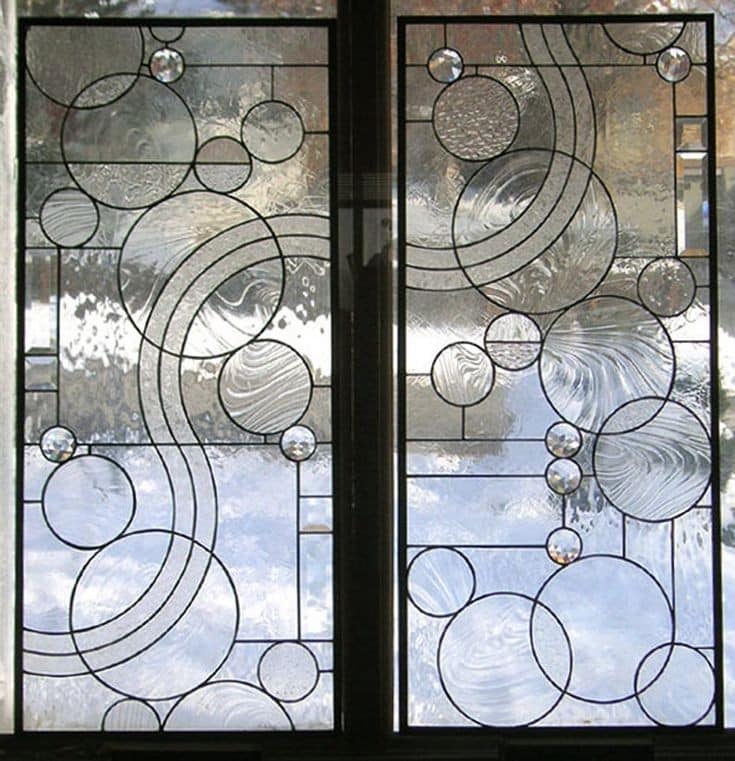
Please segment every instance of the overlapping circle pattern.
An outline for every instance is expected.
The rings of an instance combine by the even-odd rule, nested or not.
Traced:
[[[554,148],[514,143],[524,124],[512,92],[491,78],[462,73],[462,48],[436,50],[427,61],[428,75],[444,85],[434,102],[432,124],[439,151],[479,165],[459,189],[451,218],[451,248],[409,246],[407,268],[409,288],[430,291],[460,291],[470,287],[493,304],[482,346],[461,337],[435,354],[429,372],[434,391],[446,404],[469,408],[497,392],[499,376],[535,368],[543,396],[557,417],[544,436],[550,458],[538,465],[564,516],[568,501],[585,483],[628,520],[655,523],[675,521],[700,503],[711,482],[711,435],[699,415],[674,397],[678,372],[675,345],[669,333],[669,318],[685,315],[697,298],[697,283],[688,262],[670,253],[641,266],[634,288],[621,292],[608,277],[615,260],[620,232],[615,199],[595,170],[594,103],[582,69],[564,68],[569,90],[555,89],[555,75],[539,67],[557,128]],[[564,700],[614,704],[635,699],[644,721],[675,725],[696,724],[710,712],[714,698],[714,674],[708,652],[676,639],[675,612],[667,583],[629,556],[587,550],[581,532],[563,521],[546,536],[545,558],[552,568],[534,596],[480,584],[473,559],[462,547],[430,547],[413,556],[406,570],[406,589],[413,614],[444,620],[436,656],[437,676],[448,701],[466,718],[482,726],[516,726],[542,722]],[[683,22],[606,23],[608,41],[630,55],[657,55],[657,71],[668,84],[683,81],[691,66],[687,52],[674,46],[684,30]],[[562,59],[569,51],[550,24],[541,40],[538,28],[520,27],[531,63]]]
[[[328,220],[318,215],[287,214],[271,219],[232,195],[247,183],[259,163],[275,164],[295,157],[305,142],[305,128],[298,109],[285,101],[265,100],[240,114],[241,134],[222,134],[201,142],[185,88],[176,87],[189,74],[182,53],[170,46],[187,33],[185,27],[85,27],[83,56],[79,54],[79,27],[55,26],[31,28],[26,41],[28,73],[41,94],[67,109],[58,132],[63,161],[74,186],[54,189],[41,205],[40,226],[51,244],[68,249],[94,244],[103,213],[131,220],[120,250],[116,273],[122,310],[139,339],[138,385],[145,432],[165,471],[175,509],[172,525],[164,528],[136,522],[140,498],[150,487],[118,460],[80,445],[73,427],[60,424],[44,430],[39,446],[50,473],[42,492],[42,515],[54,541],[86,553],[69,595],[67,632],[33,631],[32,672],[42,675],[89,674],[116,694],[100,720],[103,730],[294,729],[284,704],[307,698],[321,677],[316,656],[300,642],[281,642],[268,649],[259,662],[260,684],[212,679],[235,647],[241,615],[236,583],[215,549],[218,504],[211,464],[195,429],[180,385],[185,361],[212,361],[219,375],[212,402],[238,436],[282,434],[272,450],[292,469],[312,455],[318,445],[313,430],[299,423],[311,403],[313,381],[311,364],[294,345],[261,337],[284,302],[288,263],[293,267],[300,257],[325,260],[329,236]],[[148,40],[149,59],[144,62],[144,37],[149,34],[163,45]],[[52,42],[65,64],[47,54]],[[157,700],[175,703],[159,714]]]

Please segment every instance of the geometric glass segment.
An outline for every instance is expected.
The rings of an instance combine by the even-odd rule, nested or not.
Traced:
[[[22,714],[25,730],[250,731],[334,728],[332,415],[333,191],[329,50],[331,23],[269,22],[164,26],[24,23],[21,28],[23,75],[21,86],[23,329],[20,363],[25,375],[21,506]]]
[[[717,489],[711,487],[716,411],[713,394],[716,269],[709,217],[713,199],[712,25],[701,17],[676,17],[649,23],[610,18],[575,22],[460,18],[399,18],[399,455],[400,719],[402,728],[449,727],[712,725],[721,719],[719,661]]]

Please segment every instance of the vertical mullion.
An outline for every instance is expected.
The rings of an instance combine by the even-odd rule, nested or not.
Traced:
[[[343,86],[349,91],[352,222],[354,231],[352,271],[354,293],[352,335],[353,411],[350,452],[353,460],[353,500],[343,528],[345,629],[344,686],[344,720],[348,744],[362,752],[380,750],[390,727],[391,705],[390,675],[392,662],[391,607],[392,443],[390,433],[392,378],[391,356],[390,239],[391,186],[389,52],[389,0],[377,0],[371,4],[340,2],[339,17],[349,30],[349,62],[343,73]]]

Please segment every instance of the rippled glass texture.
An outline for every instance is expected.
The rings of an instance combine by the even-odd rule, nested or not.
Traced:
[[[334,724],[332,656],[331,194],[328,23],[231,23],[225,26],[46,25],[22,24],[26,207],[24,326],[25,408],[23,535],[23,727],[27,730],[252,731],[330,730]]]
[[[609,20],[570,23],[399,19],[399,251],[400,559],[401,601],[400,652],[406,675],[399,708],[402,727],[449,727],[713,725],[716,719],[716,646],[713,591],[712,396],[709,229],[713,157],[707,143],[712,113],[706,90],[713,73],[704,42],[713,30],[700,16],[652,23]],[[436,78],[436,55],[447,48],[462,62],[461,76]]]

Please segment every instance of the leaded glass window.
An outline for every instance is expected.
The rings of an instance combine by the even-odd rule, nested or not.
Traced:
[[[718,598],[717,494],[712,491],[713,425],[714,242],[710,235],[713,179],[712,25],[699,17],[654,22],[613,18],[568,22],[490,18],[399,19],[399,438],[401,727],[712,725],[716,720]]]
[[[334,725],[332,542],[332,246],[333,242],[329,22],[192,22],[182,26],[71,23],[22,25],[23,238],[25,313],[23,321],[24,400],[22,513],[23,728],[30,730],[262,730],[331,729]]]
[[[194,7],[174,1],[23,0],[19,32],[19,74],[0,100],[0,131],[10,134],[18,88],[19,143],[18,370],[0,389],[19,408],[18,467],[0,457],[0,482],[19,497],[15,522],[1,537],[0,635],[9,637],[10,533],[17,534],[15,671],[0,657],[0,731],[15,731],[2,748],[49,749],[63,736],[84,756],[109,748],[228,748],[271,757],[442,756],[524,758],[518,744],[574,741],[613,744],[640,740],[651,758],[683,739],[729,750],[727,736],[698,728],[731,726],[732,548],[730,421],[729,289],[721,289],[718,350],[716,282],[730,277],[731,215],[720,214],[718,272],[715,191],[732,207],[728,93],[712,94],[731,66],[727,2],[721,16],[510,16],[505,13],[578,13],[575,3],[466,0],[203,0]],[[14,273],[9,254],[0,263],[9,291],[1,301],[0,357],[13,357]],[[0,84],[15,55],[13,0],[0,9]],[[9,253],[15,231],[14,209],[2,202],[0,234]],[[0,155],[6,187],[12,182],[13,149]],[[122,17],[112,21],[43,18],[50,14]],[[650,733],[652,726],[698,726],[690,733]],[[724,404],[713,395],[719,350]],[[230,18],[164,18],[181,12]],[[389,250],[391,213],[399,244]],[[640,758],[629,746],[610,757]],[[722,527],[717,482],[722,462]],[[651,10],[635,1],[624,12]]]

